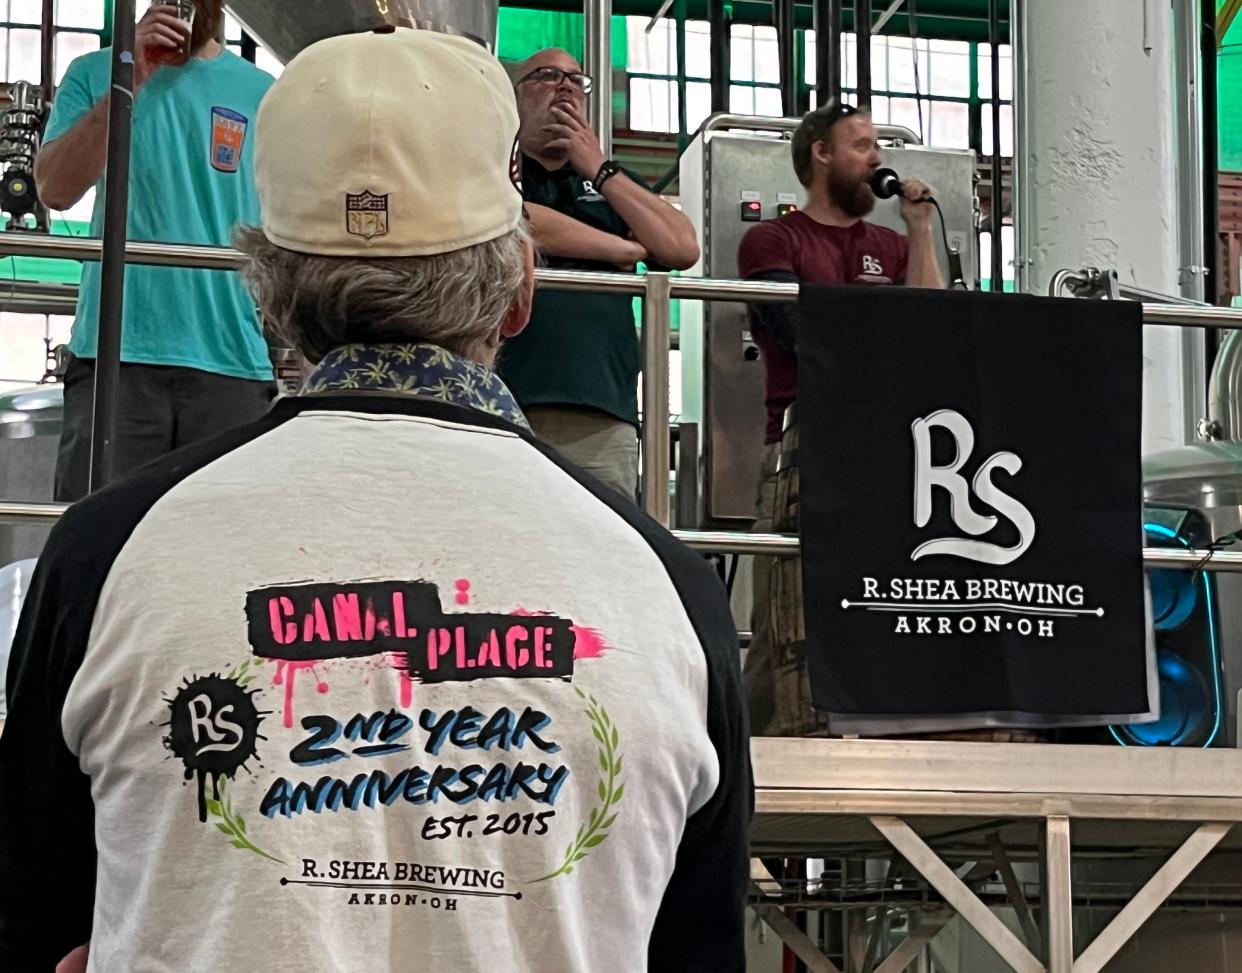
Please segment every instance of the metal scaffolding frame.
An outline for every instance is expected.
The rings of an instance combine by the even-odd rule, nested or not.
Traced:
[[[643,359],[642,408],[643,418],[669,416],[669,349],[671,344],[670,301],[680,299],[782,303],[797,300],[797,284],[675,276],[665,273],[632,274],[545,270],[536,270],[536,286],[550,290],[631,295],[641,298]],[[650,515],[666,526],[670,523],[670,465],[671,439],[668,420],[641,423],[642,466],[641,491],[644,507]],[[225,271],[235,271],[244,263],[244,254],[232,248],[128,241],[125,246],[125,263]],[[102,240],[90,238],[18,236],[0,233],[0,255],[98,261],[105,255]],[[1204,306],[1143,303],[1143,324],[1226,329],[1242,328],[1242,311]],[[713,545],[705,534],[702,549],[729,549],[736,553],[754,553],[768,546],[753,535],[724,535],[722,545]],[[1213,565],[1226,569],[1232,558],[1242,559],[1242,555],[1213,554]],[[1152,557],[1167,559],[1165,552],[1152,552]]]
[[[755,855],[830,858],[838,846],[859,854],[860,821],[875,830],[870,855],[899,854],[1013,969],[1025,973],[1099,973],[1181,883],[1242,821],[1242,751],[914,741],[758,738],[751,742],[757,795],[752,845]],[[1044,865],[1043,935],[1023,921],[1024,935],[1013,933],[934,849],[938,835],[995,827],[996,820],[1041,824],[1040,840],[1027,849]],[[1076,958],[1073,951],[1073,902],[1070,866],[1072,821],[1081,828],[1107,829],[1120,842],[1132,826],[1140,828],[1148,850],[1169,855],[1157,871]],[[921,922],[876,970],[899,973],[926,931]],[[1004,845],[985,856],[1003,875],[1009,868]],[[1021,918],[1026,904],[1019,890],[1009,895]],[[833,965],[815,967],[839,973]]]

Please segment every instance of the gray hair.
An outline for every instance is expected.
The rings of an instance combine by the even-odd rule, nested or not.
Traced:
[[[240,228],[234,241],[250,258],[242,273],[271,332],[289,342],[314,364],[334,348],[351,343],[417,342],[431,344],[468,357],[478,347],[498,345],[501,325],[525,288],[525,247],[530,238],[525,223],[495,240],[433,256],[375,258],[310,255],[285,249],[270,242],[257,227]]]

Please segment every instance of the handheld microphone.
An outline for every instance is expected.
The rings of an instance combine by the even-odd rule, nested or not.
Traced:
[[[902,184],[896,172],[889,168],[880,168],[873,175],[869,185],[878,199],[888,199],[902,194]]]
[[[940,219],[942,239],[948,262],[951,286],[960,286],[965,289],[960,252],[950,246],[943,214],[937,201],[929,194],[924,201],[934,206]],[[892,168],[880,168],[873,175],[870,181],[870,186],[875,196],[882,200],[902,195],[903,189],[899,176]]]

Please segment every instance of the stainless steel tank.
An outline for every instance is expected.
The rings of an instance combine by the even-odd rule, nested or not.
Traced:
[[[247,31],[285,64],[307,46],[328,37],[373,29],[386,24],[415,27],[463,35],[494,51],[496,43],[499,0],[298,0],[289,4],[269,0],[230,0],[225,6]]]
[[[63,387],[58,384],[48,384],[0,394],[0,500],[15,502],[52,502],[55,464],[62,423],[63,405]],[[0,567],[27,558],[38,557],[51,527],[42,525],[0,524]]]
[[[1226,332],[1214,362],[1209,384],[1207,421],[1200,426],[1201,435],[1206,439],[1233,442],[1242,441],[1242,332],[1231,330]]]

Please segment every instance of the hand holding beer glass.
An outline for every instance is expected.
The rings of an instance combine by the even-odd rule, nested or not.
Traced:
[[[165,66],[180,66],[186,64],[191,54],[190,48],[195,9],[194,0],[155,0],[139,23],[135,36],[136,62],[136,85],[141,86],[158,67]]]

